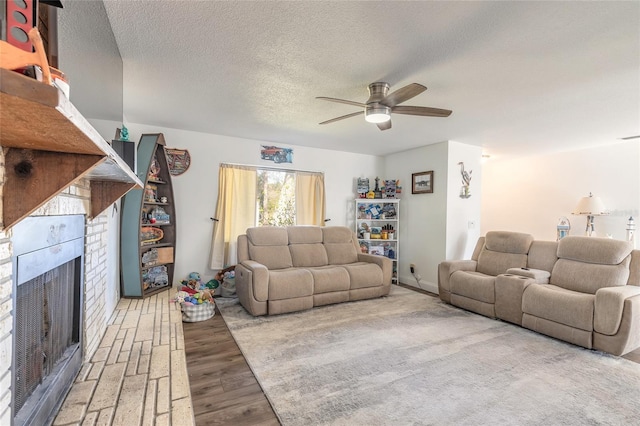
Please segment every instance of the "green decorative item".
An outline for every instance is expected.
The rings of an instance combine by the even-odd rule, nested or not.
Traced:
[[[128,141],[129,139],[128,140],[129,135],[127,127],[123,124],[122,127],[120,134],[120,140],[124,141]]]
[[[205,284],[206,288],[210,289],[214,289],[214,290],[219,287],[220,283],[219,281],[215,279],[212,279]]]

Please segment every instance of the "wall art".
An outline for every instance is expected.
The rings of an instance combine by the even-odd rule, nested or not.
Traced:
[[[465,199],[471,197],[470,188],[470,184],[472,177],[472,169],[468,172],[466,171],[464,166],[464,162],[460,162],[457,164],[461,166],[461,171],[462,184],[459,197]]]
[[[189,152],[185,149],[165,148],[165,151],[168,164],[169,171],[172,176],[178,176],[186,172],[190,165],[190,161],[191,161]]]
[[[433,193],[433,181],[434,171],[424,171],[426,172],[412,173],[412,194]]]
[[[266,160],[272,161],[276,163],[292,163],[293,155],[293,149],[274,146],[268,146],[262,145],[262,148],[260,152],[261,159]]]

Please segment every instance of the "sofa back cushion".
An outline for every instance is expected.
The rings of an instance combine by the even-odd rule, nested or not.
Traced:
[[[633,248],[630,242],[605,238],[598,238],[582,236],[567,236],[559,241],[557,256],[562,259],[568,259],[586,263],[613,265],[618,265],[630,254]]]
[[[537,269],[546,271],[550,273],[552,270],[558,258],[557,259],[558,242],[554,241],[533,241],[530,247],[528,255],[528,262],[527,266],[532,269]]]
[[[358,246],[352,230],[348,227],[336,226],[331,227],[323,227],[322,229],[324,246],[328,257],[328,263],[332,265],[338,265],[358,262]]]
[[[471,260],[477,261],[480,254],[485,244],[485,238],[486,237],[483,236],[479,237],[471,257]]]
[[[527,254],[533,240],[533,236],[528,234],[504,231],[489,231],[485,237],[485,244],[478,256],[477,271],[487,275],[497,276],[504,273],[510,268],[527,266]]]
[[[584,293],[594,294],[600,288],[626,285],[629,278],[629,266],[631,259],[632,246],[629,242],[604,238],[583,237],[575,236],[568,236],[559,241],[557,254],[558,259],[552,271],[550,283],[563,288]]]
[[[628,281],[628,285],[640,286],[640,250],[634,250],[631,252],[630,273]]]
[[[256,227],[248,228],[246,233],[249,247],[249,255],[252,260],[264,265],[269,269],[282,269],[292,267],[293,264],[288,244],[288,234],[286,229],[281,227],[270,227]]]
[[[294,267],[311,267],[324,266],[328,264],[327,253],[323,245],[323,234],[321,228],[317,226],[291,226],[287,228],[289,243],[289,247],[291,255],[292,261]]]

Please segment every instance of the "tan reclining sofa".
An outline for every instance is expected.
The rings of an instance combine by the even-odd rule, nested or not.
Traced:
[[[493,318],[498,318],[583,347],[621,355],[640,347],[640,251],[632,249],[631,243],[614,239],[568,236],[557,242],[535,241],[531,235],[512,232],[492,231],[479,239],[471,260],[444,261],[438,267],[438,285],[441,299],[456,306]]]
[[[286,227],[255,227],[247,229],[246,234],[238,236],[238,263],[235,269],[235,280],[237,293],[242,306],[253,315],[272,315],[309,309],[316,306],[378,297],[389,294],[392,271],[392,261],[386,257],[361,253],[354,233],[348,227],[290,226]]]

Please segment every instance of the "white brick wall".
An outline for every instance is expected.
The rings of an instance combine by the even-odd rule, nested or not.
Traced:
[[[13,324],[13,320],[11,311],[12,307],[11,255],[10,232],[6,232],[0,231],[0,329],[5,330],[10,330]],[[11,381],[12,339],[11,334],[7,331],[0,333],[0,424],[11,424],[11,411],[10,407],[11,395],[10,385]],[[2,201],[4,178],[4,152],[0,147],[0,225],[3,216]]]
[[[106,330],[108,316],[105,310],[105,301],[107,285],[106,277],[108,229],[106,214],[86,221],[85,269],[84,292],[85,303],[84,322],[84,354],[85,360],[90,358],[97,348]],[[11,424],[11,383],[12,337],[11,330],[13,325],[12,308],[12,250],[10,240],[10,231],[0,231],[0,425]],[[68,188],[37,210],[33,215],[52,215],[85,214],[90,210],[90,189],[88,181],[81,181],[79,184]],[[0,148],[0,222],[2,217],[2,187],[4,180],[4,156]]]
[[[106,322],[105,303],[107,280],[107,219],[106,215],[101,215],[87,222],[85,257],[85,330],[85,354],[90,355],[94,353],[106,329]]]
[[[0,252],[3,256],[0,260],[0,424],[10,424],[11,410],[9,405],[11,400],[11,392],[10,388],[11,380],[11,373],[10,368],[13,354],[12,351],[12,340],[11,329],[13,325],[12,308],[12,287],[11,274],[12,274],[10,253],[11,247],[8,233],[0,231]]]

